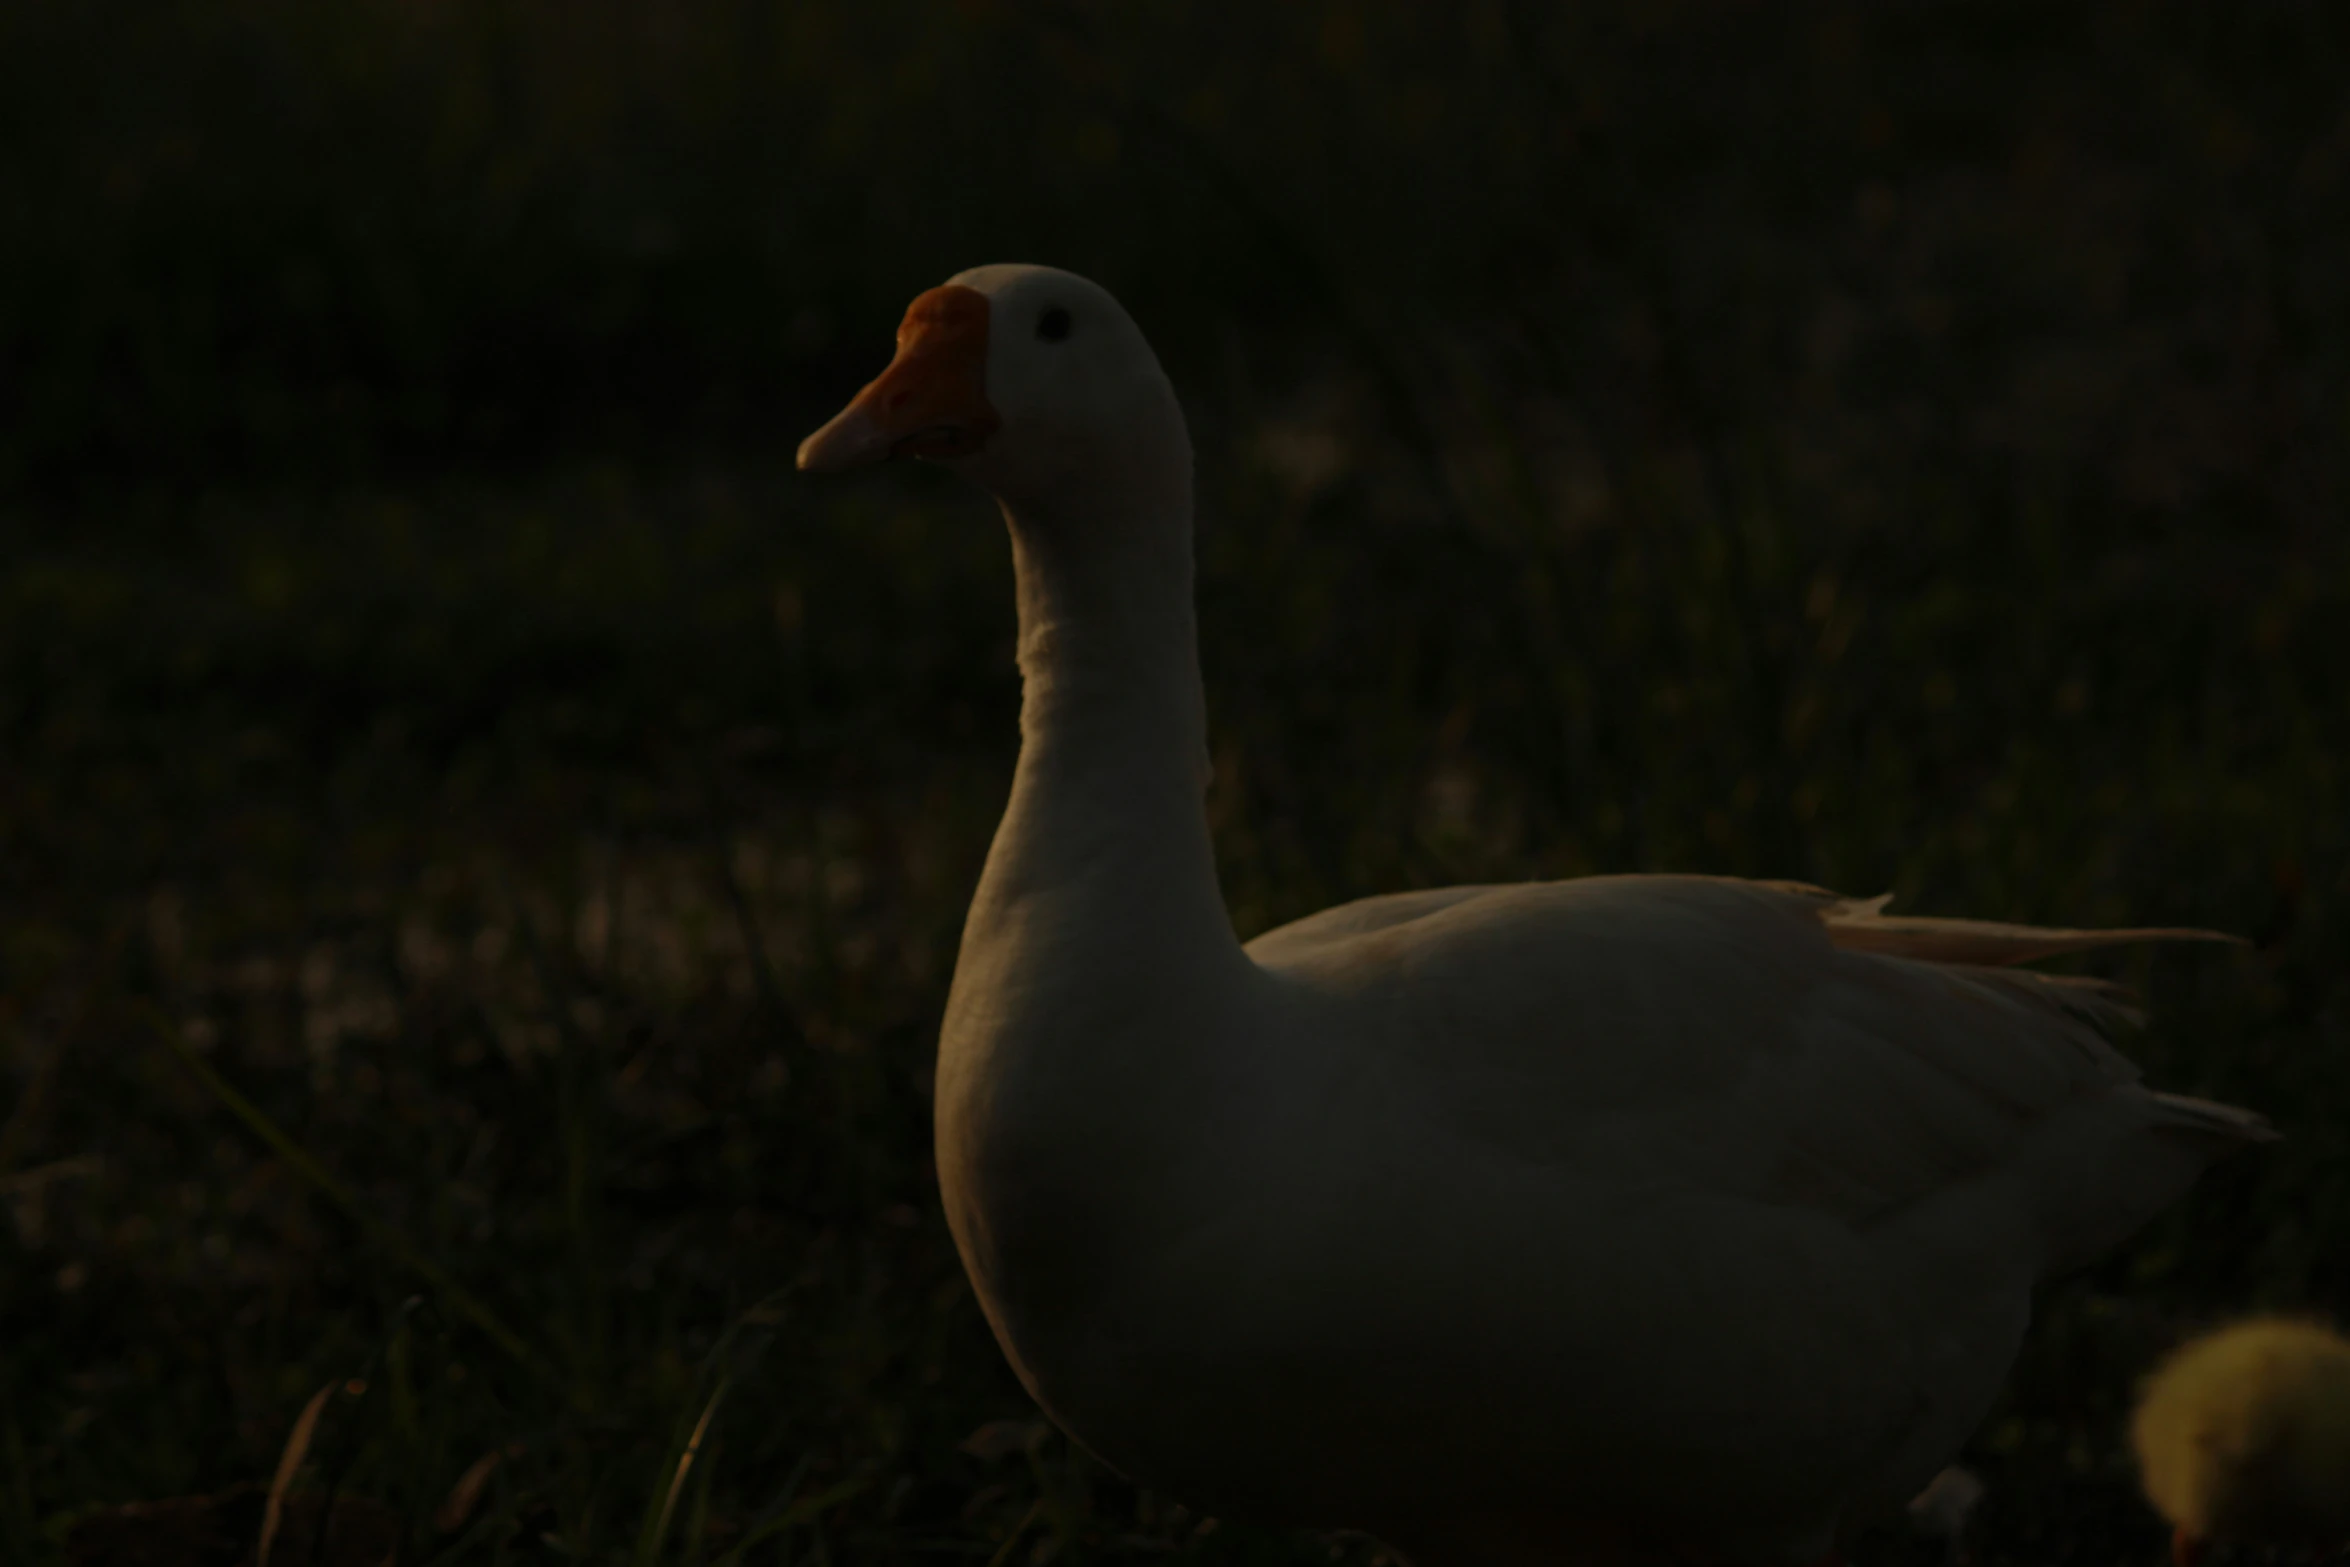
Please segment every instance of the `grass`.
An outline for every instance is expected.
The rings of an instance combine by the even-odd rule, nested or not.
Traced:
[[[1305,8],[1253,24],[1254,54],[1190,43],[1171,10],[1125,30],[960,7],[904,47],[808,7],[786,65],[744,68],[748,8],[692,9],[667,54],[612,19],[574,36],[526,6],[416,13],[413,54],[371,54],[393,10],[309,32],[258,0],[125,44],[143,81],[283,50],[304,69],[268,78],[350,136],[331,180],[285,151],[219,82],[134,95],[73,145],[140,149],[164,206],[97,204],[8,263],[11,345],[40,406],[13,426],[0,515],[0,1557],[56,1561],[75,1517],[108,1504],[262,1484],[323,1387],[303,1483],[399,1510],[416,1560],[687,1562],[1364,1558],[1360,1544],[1215,1528],[1087,1461],[1034,1416],[987,1338],[937,1213],[928,1155],[928,1069],[964,902],[1007,784],[1015,739],[1010,584],[1000,528],[977,497],[914,472],[809,485],[782,454],[873,365],[903,294],[959,265],[1036,246],[1091,268],[1133,301],[1169,356],[1204,459],[1203,635],[1227,896],[1245,934],[1339,898],[1446,881],[1664,868],[1789,876],[1895,892],[1902,908],[2037,920],[2196,923],[2245,932],[2253,952],[2132,955],[2154,1029],[2130,1048],[2163,1083],[2272,1112],[2287,1133],[2045,1301],[2013,1382],[1969,1456],[1991,1482],[1977,1555],[1991,1561],[2155,1560],[2117,1435],[2131,1380],[2181,1329],[2217,1314],[2278,1304],[2350,1311],[2350,430],[2339,104],[2303,89],[2332,45],[2289,7],[2204,31],[2180,14],[2091,9],[2077,23],[1992,6],[1866,19],[1830,6],[1787,29],[1470,6],[1438,24],[1410,8]],[[741,241],[726,214],[798,150],[798,211],[855,214],[794,250]],[[673,197],[674,261],[615,261],[583,216]],[[416,97],[411,73],[494,65],[538,84],[518,112]],[[308,254],[340,314],[300,333],[255,269]],[[1055,150],[1010,214],[955,204],[956,181],[1009,189],[1037,145]],[[991,80],[1028,84],[1015,134],[974,113]],[[26,12],[10,70],[85,23]],[[922,136],[980,124],[966,168],[934,167]],[[218,162],[173,150],[174,114],[230,149]],[[435,353],[379,364],[421,310]]]

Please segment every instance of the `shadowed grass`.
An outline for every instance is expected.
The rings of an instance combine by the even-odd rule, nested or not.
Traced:
[[[371,1217],[350,1191],[324,1169],[272,1120],[229,1085],[189,1047],[172,1026],[143,1007],[141,1014],[156,1036],[237,1119],[338,1210],[372,1243],[418,1274],[445,1301],[520,1365],[538,1376],[552,1376],[543,1359],[490,1311],[404,1236]],[[303,1430],[316,1420],[317,1400],[304,1411]]]

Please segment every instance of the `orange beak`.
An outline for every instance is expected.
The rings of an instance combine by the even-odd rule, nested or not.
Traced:
[[[806,472],[835,472],[903,455],[947,460],[970,455],[982,447],[1001,421],[985,395],[990,304],[984,295],[962,285],[945,285],[925,291],[911,303],[898,331],[896,355],[890,365],[838,414],[799,446],[797,466]]]

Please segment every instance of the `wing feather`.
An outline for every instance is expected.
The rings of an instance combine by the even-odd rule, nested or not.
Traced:
[[[1347,905],[1260,938],[1251,954],[1324,990],[1351,991],[1399,1022],[1414,1085],[1480,1144],[1581,1169],[1820,1209],[1860,1226],[1990,1170],[2051,1118],[2093,1096],[2127,1092],[2147,1100],[2149,1125],[2165,1117],[2223,1141],[2267,1135],[2258,1117],[2216,1106],[2217,1115],[2163,1113],[2108,1036],[2139,1021],[2127,990],[2094,977],[2046,975],[2010,966],[2037,957],[2145,940],[2233,940],[2215,933],[2172,928],[2089,931],[1883,915],[1886,898],[1856,900],[1803,884],[1646,875],[1411,894]]]

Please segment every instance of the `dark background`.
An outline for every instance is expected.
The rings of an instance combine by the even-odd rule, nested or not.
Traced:
[[[1450,881],[1658,868],[1804,877],[1934,914],[2225,927],[2258,946],[2117,957],[2157,1014],[2135,1052],[2159,1082],[2268,1110],[2289,1141],[2223,1169],[2123,1254],[2051,1290],[2007,1400],[1976,1441],[1982,1560],[2159,1560],[2118,1436],[2133,1378],[2183,1330],[2255,1306],[2350,1306],[2350,545],[2350,23],[2326,5],[1122,3],[28,1],[0,10],[0,1395],[0,1556],[51,1561],[89,1508],[267,1481],[304,1400],[333,1381],[306,1479],[400,1508],[418,1560],[1319,1559],[1362,1545],[1214,1530],[1032,1431],[959,1276],[928,1170],[928,1067],[961,914],[1010,772],[1017,696],[1006,550],[985,501],[924,470],[817,485],[789,472],[792,446],[882,364],[904,301],[966,265],[1017,258],[1082,269],[1126,299],[1185,394],[1203,464],[1202,604],[1225,884],[1244,935],[1341,897]],[[431,1517],[462,1471],[507,1450],[462,1530]],[[269,1136],[306,1147],[343,1193],[327,1194]],[[665,1525],[680,1448],[718,1399]]]

